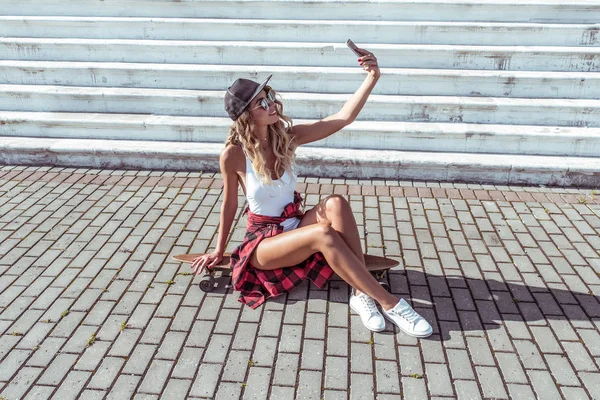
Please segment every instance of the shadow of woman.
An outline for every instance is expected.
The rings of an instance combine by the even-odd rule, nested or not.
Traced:
[[[392,293],[410,300],[415,309],[430,321],[434,329],[433,339],[450,340],[452,331],[471,332],[481,332],[496,329],[503,325],[510,331],[524,329],[523,325],[546,325],[553,320],[562,321],[569,321],[578,327],[587,327],[600,330],[600,296],[591,292],[581,292],[541,286],[533,286],[518,282],[502,281],[491,279],[476,279],[457,276],[445,276],[433,275],[415,270],[407,270],[403,272],[391,271],[389,278]]]

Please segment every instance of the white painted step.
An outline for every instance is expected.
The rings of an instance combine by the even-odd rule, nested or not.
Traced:
[[[330,68],[304,67],[192,65],[188,64],[160,64],[68,62],[0,61],[0,84],[60,85],[65,86],[123,87],[222,90],[240,76],[260,81],[273,74],[271,83],[274,88],[283,91],[333,93],[353,93],[364,79],[365,73],[359,68],[334,67]],[[382,68],[382,76],[374,90],[373,94],[394,94],[458,96],[513,97],[528,98],[565,98],[600,99],[600,73],[566,72],[459,70]]]
[[[342,6],[338,0],[320,0],[238,1],[225,0],[217,1],[193,0],[178,1],[142,0],[0,0],[0,14],[16,16],[87,16],[130,17],[185,18],[229,18],[242,15],[250,19],[300,19],[307,20],[320,19],[353,20],[430,21],[467,21],[597,23],[600,6],[596,0],[574,0],[567,2],[563,0],[462,0],[458,1],[440,0],[371,0],[353,1]]]
[[[413,122],[455,122],[491,124],[554,125],[561,126],[600,127],[600,100],[542,99],[496,98],[444,96],[408,96],[372,95],[359,115],[358,120]],[[0,89],[0,109],[8,111],[23,111],[150,114],[186,116],[227,117],[223,104],[225,91],[215,91],[156,89],[102,88],[83,88],[79,87],[2,85]],[[340,110],[351,95],[286,92],[280,92],[286,114],[296,118],[318,119],[334,114]]]
[[[306,176],[360,178],[367,176],[382,179],[412,180],[467,181],[473,183],[510,184],[533,184],[594,187],[600,184],[600,158],[526,156],[450,153],[407,152],[378,150],[318,149],[305,147],[298,150],[298,173]],[[0,163],[24,165],[47,165],[100,168],[126,168],[188,170],[218,170],[218,156],[225,145],[219,144],[134,141],[123,140],[115,141],[80,139],[53,139],[0,137]]]
[[[273,65],[331,67],[345,67],[358,66],[356,56],[342,43],[274,42],[135,40],[107,39],[0,38],[0,59],[40,61],[82,61],[148,63],[176,63],[246,65]],[[373,52],[377,57],[381,67],[401,68],[420,68],[549,71],[571,71],[600,72],[600,51],[593,47],[506,46],[411,45],[393,44],[366,44],[356,43]]]
[[[0,16],[0,37],[42,38],[121,39],[220,41],[262,41],[266,38],[274,42],[343,42],[350,37],[355,38],[357,42],[375,43],[462,45],[513,46],[596,46],[600,44],[600,24],[503,23],[415,21],[297,20],[281,20],[162,18],[17,16]]]
[[[482,125],[451,123],[436,123],[357,121],[346,128],[324,140],[310,144],[310,147],[438,152],[497,153],[499,148],[505,154],[600,157],[600,128],[532,126]],[[1,136],[82,139],[137,140],[206,143],[224,143],[231,121],[227,118],[185,117],[146,115],[74,113],[10,112],[2,111],[0,115],[0,132]],[[294,119],[296,125],[310,120]]]

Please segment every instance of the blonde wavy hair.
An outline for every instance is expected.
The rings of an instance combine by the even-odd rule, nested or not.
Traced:
[[[232,124],[227,138],[225,144],[241,145],[252,163],[254,169],[259,180],[264,184],[268,185],[273,183],[271,176],[273,171],[269,170],[266,165],[266,160],[260,146],[260,141],[256,136],[252,134],[254,123],[248,107],[239,118]],[[292,119],[283,114],[283,104],[277,97],[275,101],[277,115],[280,118],[278,122],[268,126],[268,137],[276,159],[274,167],[276,174],[281,170],[292,172],[295,161],[295,147],[293,139],[288,133],[292,127]],[[265,86],[264,90],[268,91],[272,90],[270,86]]]

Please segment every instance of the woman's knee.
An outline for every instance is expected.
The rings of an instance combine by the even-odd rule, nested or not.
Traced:
[[[330,221],[324,221],[318,223],[314,225],[315,234],[314,238],[317,246],[320,251],[326,248],[333,247],[337,240],[339,235],[337,231],[331,225]]]
[[[339,215],[343,214],[343,213],[351,208],[347,200],[343,196],[337,195],[331,195],[324,201],[325,209],[327,216]]]

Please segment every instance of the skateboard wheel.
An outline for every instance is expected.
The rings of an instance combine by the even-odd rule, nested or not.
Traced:
[[[212,292],[214,288],[214,284],[215,282],[214,277],[210,276],[200,281],[199,285],[201,290],[204,292]]]

